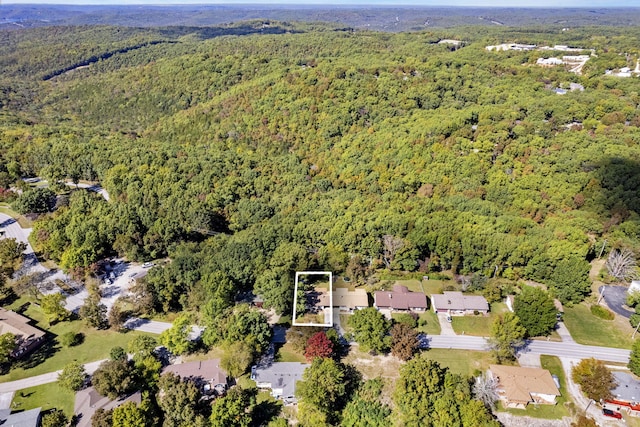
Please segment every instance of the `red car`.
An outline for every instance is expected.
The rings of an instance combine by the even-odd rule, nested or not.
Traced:
[[[622,419],[622,414],[618,412],[608,409],[603,409],[603,415],[618,419]]]

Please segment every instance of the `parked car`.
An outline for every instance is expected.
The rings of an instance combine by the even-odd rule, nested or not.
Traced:
[[[614,418],[618,419],[622,419],[622,414],[619,412],[618,412],[608,409],[604,408],[606,409],[603,409],[603,415]]]
[[[144,268],[150,268],[154,266],[155,266],[155,264],[151,262],[146,262],[141,266]]]
[[[452,322],[452,320],[451,316],[447,315],[446,317],[446,321],[450,323]]]

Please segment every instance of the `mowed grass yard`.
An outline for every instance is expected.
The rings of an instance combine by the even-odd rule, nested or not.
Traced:
[[[74,360],[83,363],[95,361],[108,358],[110,350],[114,347],[119,346],[126,349],[129,341],[140,335],[154,335],[133,331],[120,333],[109,330],[96,330],[86,326],[81,320],[64,321],[49,327],[41,310],[35,304],[31,304],[22,314],[34,320],[33,324],[38,327],[49,332],[45,344],[33,353],[26,359],[15,363],[7,374],[0,375],[0,382],[12,381],[59,370]],[[56,337],[68,332],[81,333],[84,337],[82,343],[68,348],[62,347]],[[24,303],[24,300],[19,300],[6,308],[15,309]]]
[[[15,393],[12,403],[12,411],[21,411],[33,409],[40,407],[44,411],[56,408],[61,410],[65,413],[67,417],[71,417],[73,413],[75,398],[75,393],[61,387],[56,383],[50,383],[21,390]]]
[[[456,334],[463,335],[483,336],[486,337],[490,336],[491,332],[491,326],[495,318],[508,310],[505,303],[500,302],[491,304],[489,315],[478,315],[456,316],[452,316],[452,326]]]
[[[571,307],[565,307],[564,314],[564,322],[575,341],[581,344],[630,349],[633,342],[631,338],[633,330],[627,319],[618,316],[613,320],[604,320],[597,317],[592,314],[589,307],[585,302]]]

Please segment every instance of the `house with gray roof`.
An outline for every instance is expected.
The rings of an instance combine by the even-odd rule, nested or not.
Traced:
[[[142,399],[140,391],[138,391],[124,398],[116,400],[112,400],[107,397],[103,396],[93,387],[88,387],[77,392],[74,407],[74,413],[78,420],[76,427],[92,427],[91,419],[98,409],[102,409],[106,411],[116,408],[127,402],[133,402],[140,405]]]
[[[28,354],[43,344],[45,336],[45,332],[33,326],[29,323],[30,319],[13,311],[0,308],[0,335],[11,333],[16,336],[16,346],[15,350],[11,352],[11,356],[15,358],[19,358]]]
[[[485,314],[489,312],[489,305],[487,301],[484,297],[476,295],[466,295],[458,291],[446,291],[441,294],[435,294],[431,297],[433,309],[437,313],[445,313],[451,315],[460,315],[480,313]]]
[[[32,409],[11,414],[11,409],[0,409],[0,425],[8,427],[38,427],[39,425],[41,408]]]
[[[305,369],[310,365],[297,362],[275,362],[267,366],[253,366],[251,372],[251,379],[255,381],[258,389],[270,389],[273,397],[277,399],[282,399],[285,405],[297,403],[296,390],[296,383],[301,380]]]
[[[201,388],[204,394],[211,394],[220,395],[224,394],[227,388],[227,372],[220,367],[220,359],[209,359],[211,360],[189,362],[171,365],[166,366],[163,370],[163,374],[170,372],[178,376],[183,379],[187,379],[193,381],[197,386]]]

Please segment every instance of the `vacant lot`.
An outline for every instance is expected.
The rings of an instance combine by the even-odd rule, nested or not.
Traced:
[[[437,361],[441,366],[449,368],[452,372],[468,376],[476,376],[481,372],[486,371],[491,363],[495,363],[490,353],[486,352],[466,350],[436,349],[431,349],[427,351],[427,356],[431,359]]]

